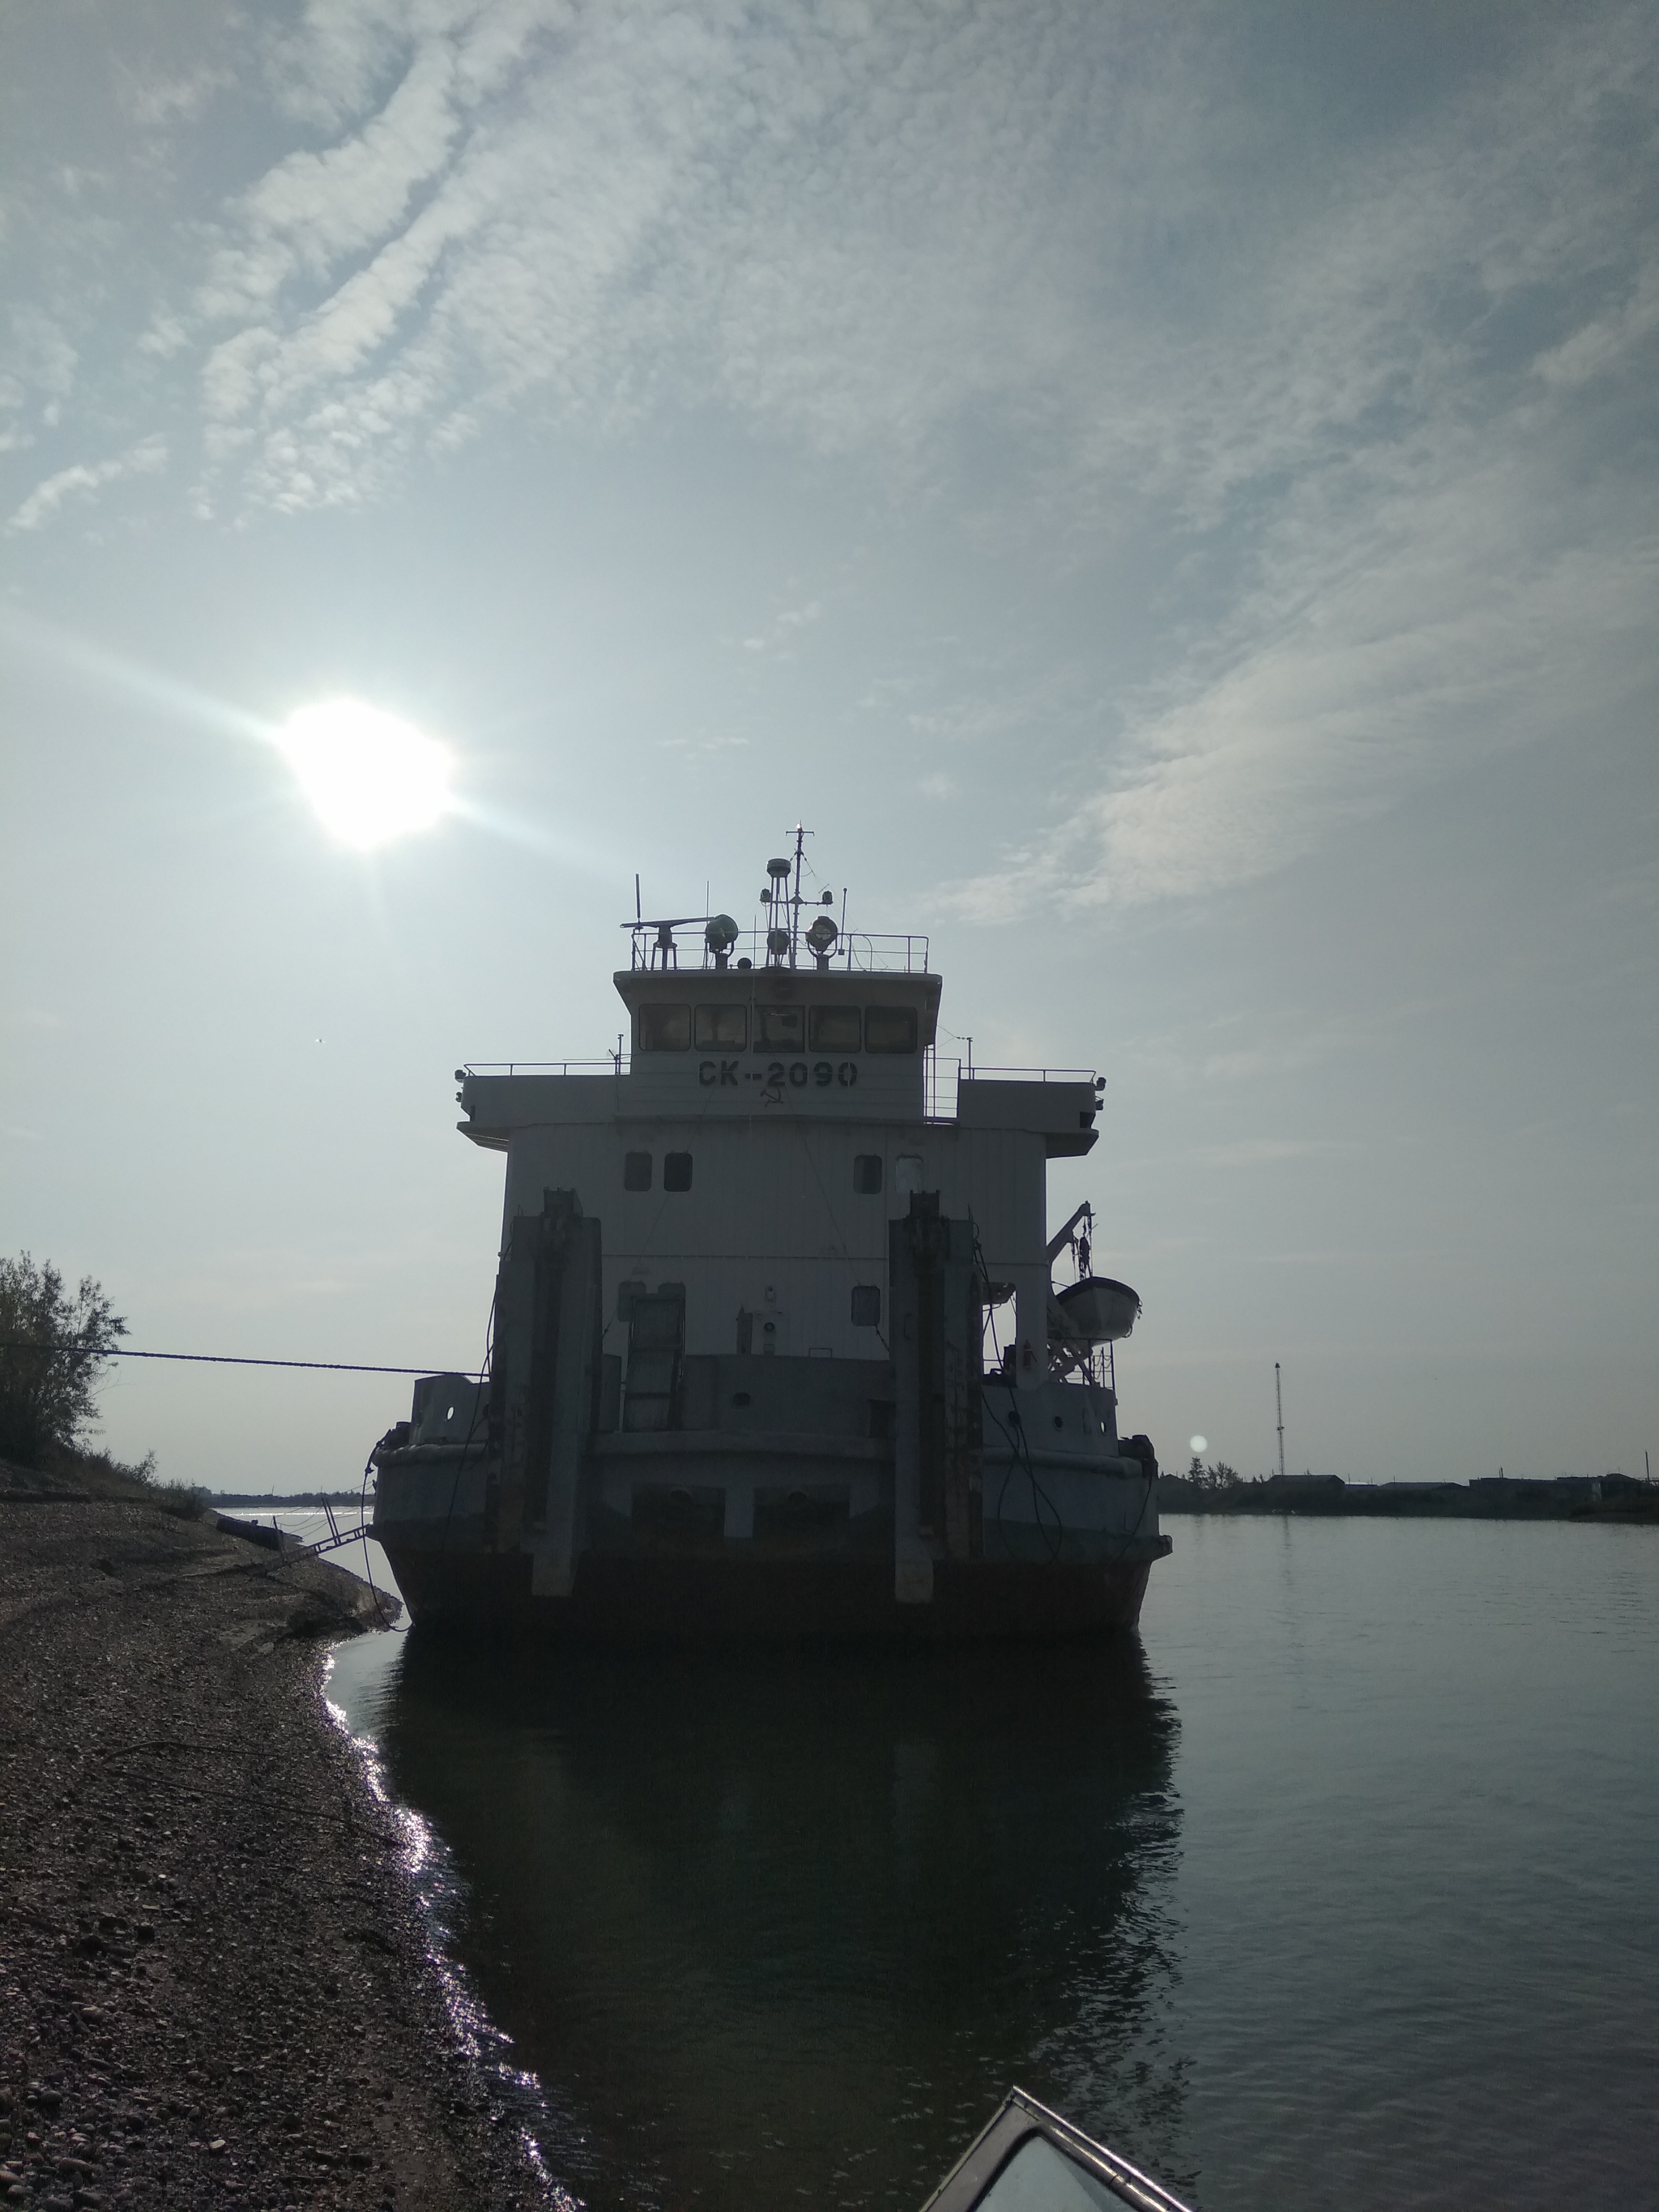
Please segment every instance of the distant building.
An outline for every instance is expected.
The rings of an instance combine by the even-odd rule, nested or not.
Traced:
[[[1561,1474],[1553,1478],[1527,1478],[1510,1477],[1500,1474],[1498,1477],[1474,1478],[1468,1486],[1471,1491],[1489,1498],[1508,1496],[1540,1499],[1554,1495],[1593,1499],[1626,1489],[1640,1486],[1622,1475],[1593,1476]]]

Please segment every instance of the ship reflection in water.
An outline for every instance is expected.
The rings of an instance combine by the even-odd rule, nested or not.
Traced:
[[[393,1789],[434,1820],[471,1893],[458,1943],[483,1999],[580,2141],[549,2142],[550,2165],[592,2206],[921,2203],[1016,2079],[1169,2183],[1180,2184],[1181,2062],[1164,2036],[1176,1971],[1172,1899],[1180,1823],[1170,1783],[1177,1722],[1132,1637],[1093,1648],[858,1654],[624,1657],[549,1654],[537,1670],[428,1642],[410,1636],[375,1723]]]

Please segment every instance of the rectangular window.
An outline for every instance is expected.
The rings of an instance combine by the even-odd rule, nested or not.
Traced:
[[[804,1028],[803,1010],[799,1007],[770,1006],[757,1008],[756,1049],[760,1050],[803,1050]]]
[[[879,1327],[881,1309],[881,1291],[878,1285],[854,1285],[851,1293],[851,1322],[855,1327]]]
[[[686,1192],[692,1188],[692,1155],[688,1152],[665,1153],[664,1161],[663,1189],[668,1192]]]
[[[695,1044],[701,1050],[721,1048],[744,1049],[748,1041],[748,1010],[745,1006],[744,1005],[699,1005],[695,1011]]]
[[[854,1190],[858,1194],[880,1194],[884,1185],[884,1162],[881,1155],[858,1155],[854,1159]]]
[[[858,1051],[860,1046],[860,1015],[857,1006],[816,1006],[809,1009],[809,1042],[812,1050]]]
[[[923,1189],[923,1161],[920,1155],[898,1155],[895,1162],[894,1189],[898,1195],[915,1194]]]
[[[911,1007],[871,1006],[865,1010],[865,1048],[872,1053],[914,1053],[917,1048],[917,1012]]]
[[[641,1052],[689,1050],[690,1046],[691,1008],[686,1004],[648,1003],[640,1006],[637,1017],[638,1048]]]
[[[647,1191],[652,1188],[653,1170],[653,1156],[648,1151],[629,1151],[623,1157],[623,1186],[625,1190],[632,1192]]]

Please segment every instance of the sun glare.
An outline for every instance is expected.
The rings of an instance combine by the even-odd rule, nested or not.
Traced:
[[[333,836],[353,848],[367,851],[433,826],[447,810],[451,757],[443,746],[395,716],[359,701],[339,699],[308,706],[293,714],[278,735],[279,745],[320,821]]]

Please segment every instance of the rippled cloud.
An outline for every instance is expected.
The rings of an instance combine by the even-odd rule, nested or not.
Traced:
[[[1025,744],[1040,764],[1017,843],[957,890],[975,913],[1015,914],[1037,900],[1131,901],[1245,882],[1463,763],[1613,711],[1652,678],[1652,395],[1659,367],[1659,94],[1650,13],[1641,8],[1517,15],[1488,64],[1344,147],[1320,136],[1279,165],[1231,87],[1224,17],[1127,4],[935,9],[526,0],[312,0],[276,27],[250,18],[240,69],[214,53],[128,91],[151,175],[179,174],[187,148],[216,147],[216,188],[152,198],[148,284],[131,287],[130,354],[112,381],[67,295],[44,283],[0,393],[16,449],[69,434],[76,404],[133,410],[118,459],[64,460],[17,493],[10,529],[34,531],[175,455],[204,517],[372,506],[412,469],[514,419],[614,439],[654,415],[711,410],[761,437],[866,468],[890,497],[957,513],[979,538],[1026,544],[1060,577],[1142,537],[1152,546],[1143,617],[1159,641],[1127,677],[1082,623],[1040,653],[1011,628],[982,683],[953,696],[942,664],[891,678],[917,745]],[[82,258],[119,252],[120,226],[90,168],[50,202]],[[258,118],[260,157],[239,175],[212,119],[234,99]],[[939,790],[969,771],[930,754],[917,768]],[[43,185],[13,202],[44,240]]]

